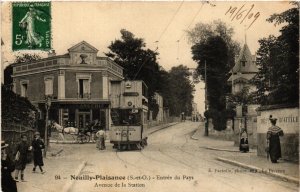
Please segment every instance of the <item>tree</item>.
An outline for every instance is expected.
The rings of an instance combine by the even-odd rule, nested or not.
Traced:
[[[20,124],[29,127],[33,127],[35,124],[35,113],[37,112],[36,108],[32,105],[28,99],[19,95],[16,94],[12,91],[2,84],[1,95],[1,117],[2,123],[11,123]]]
[[[36,119],[35,115],[37,110],[30,102],[27,98],[21,96],[16,94],[12,91],[12,87],[13,79],[12,80],[13,68],[11,64],[5,68],[4,73],[4,83],[1,88],[1,114],[2,122],[20,124],[29,127],[34,127]],[[24,54],[16,56],[15,63],[21,63],[30,62],[41,59],[40,55],[34,54],[30,54],[26,53]]]
[[[235,58],[235,54],[236,56],[239,52],[241,48],[239,43],[238,42],[233,40],[232,38],[234,34],[234,29],[230,26],[220,20],[214,20],[214,21],[208,24],[204,23],[197,23],[194,28],[188,31],[187,32],[189,39],[190,43],[194,45],[201,43],[205,43],[210,37],[217,36],[221,37],[226,43],[228,50],[227,48],[228,61],[227,65],[228,69],[230,69],[234,66]]]
[[[192,48],[193,58],[198,64],[197,70],[199,74],[202,78],[204,80],[206,70],[206,77],[207,94],[207,98],[209,105],[209,110],[214,110],[213,120],[214,128],[218,130],[226,129],[224,122],[220,120],[221,113],[225,110],[226,106],[226,98],[225,100],[227,81],[228,78],[227,73],[228,72],[227,65],[228,61],[227,48],[226,42],[219,36],[212,36],[205,41],[195,45]],[[205,62],[206,64],[206,69],[205,68]]]
[[[42,57],[37,54],[32,54],[24,53],[26,54],[18,55],[16,57],[14,63],[25,63],[35,61],[41,59],[41,58]],[[13,80],[11,76],[12,76],[13,72],[13,68],[12,65],[8,65],[4,70],[4,85],[8,87],[12,87]]]
[[[158,54],[157,52],[146,48],[146,45],[143,39],[137,38],[130,32],[122,28],[121,33],[121,38],[112,42],[109,47],[110,52],[105,54],[124,68],[124,75],[127,79],[134,80],[142,80],[147,84],[148,88],[149,109],[153,111],[153,117],[156,117],[158,110],[158,106],[156,102],[153,98],[154,92],[157,92],[161,94],[164,100],[164,107],[168,107],[171,115],[179,116],[182,111],[189,115],[192,109],[192,101],[194,88],[189,79],[190,74],[187,67],[183,66],[174,67],[168,72],[158,65],[156,58]]]
[[[275,25],[286,23],[288,23],[280,29],[281,34],[277,37],[271,36],[259,40],[260,47],[257,53],[257,63],[259,67],[259,71],[253,80],[253,82],[257,88],[255,95],[260,104],[264,105],[269,104],[288,104],[299,103],[299,8],[297,3],[293,3],[296,7],[290,9],[279,14],[273,14],[267,21],[276,23]]]
[[[208,24],[200,23],[196,24],[195,28],[189,31],[188,30],[189,40],[192,44],[192,48],[193,59],[198,63],[197,70],[197,74],[201,80],[205,80],[205,62],[207,67],[206,70],[207,78],[205,83],[207,87],[208,112],[205,113],[207,117],[213,118],[214,129],[221,130],[226,129],[226,119],[225,115],[226,105],[226,96],[228,88],[227,81],[229,77],[229,72],[234,65],[235,60],[235,56],[240,50],[240,46],[237,42],[232,40],[234,32],[233,28],[229,26],[220,20],[216,20]]]
[[[173,67],[171,69],[169,73],[170,75],[170,86],[169,84],[170,89],[168,94],[172,95],[173,98],[170,100],[172,108],[170,108],[170,114],[177,116],[179,116],[183,111],[187,115],[191,115],[192,109],[193,94],[194,90],[194,86],[190,80],[189,78],[191,74],[186,66],[180,65],[179,66]]]
[[[132,80],[143,80],[147,84],[148,88],[149,98],[151,99],[157,89],[159,74],[159,66],[156,60],[157,52],[151,50],[146,48],[146,45],[143,39],[139,38],[135,38],[134,34],[122,28],[121,33],[121,39],[118,39],[112,42],[108,48],[110,49],[110,53],[106,53],[106,55],[124,68],[124,72],[125,78]]]

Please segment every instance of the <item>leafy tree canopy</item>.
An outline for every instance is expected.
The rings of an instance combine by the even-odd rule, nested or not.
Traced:
[[[154,95],[154,93],[157,89],[158,84],[157,80],[159,76],[159,66],[157,62],[157,58],[155,57],[159,54],[157,52],[146,48],[146,45],[143,39],[134,37],[134,34],[122,28],[121,33],[121,39],[114,40],[109,46],[110,52],[105,54],[124,68],[124,74],[125,78],[132,80],[143,80],[147,84],[150,98]]]
[[[295,7],[292,8],[279,14],[274,14],[266,21],[272,22],[276,25],[281,24],[286,24],[280,30],[281,34],[277,37],[271,36],[259,40],[260,47],[257,53],[257,63],[259,67],[259,71],[253,80],[253,82],[257,88],[255,95],[259,103],[263,105],[278,104],[284,104],[299,103],[299,8],[297,3],[293,3]]]

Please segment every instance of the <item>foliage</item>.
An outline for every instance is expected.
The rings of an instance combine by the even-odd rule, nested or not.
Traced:
[[[257,63],[259,67],[259,72],[252,81],[256,85],[257,89],[255,93],[256,98],[261,105],[299,103],[299,9],[297,6],[279,14],[273,14],[267,21],[276,23],[275,25],[286,23],[288,23],[280,29],[281,34],[277,37],[271,36],[259,40],[260,47],[257,53]]]
[[[159,66],[156,60],[157,60],[156,55],[157,57],[158,53],[149,49],[147,49],[143,39],[139,38],[135,38],[134,34],[122,28],[121,33],[121,39],[114,40],[109,46],[110,52],[105,54],[124,68],[124,74],[126,79],[135,80],[143,80],[147,84],[148,88],[149,98],[151,99],[157,89],[158,80],[159,72]]]
[[[225,23],[220,20],[214,20],[214,21],[208,24],[204,23],[197,23],[194,28],[189,31],[187,31],[189,39],[189,40],[193,45],[205,42],[211,37],[218,36],[222,38],[225,41],[228,48],[227,50],[228,60],[228,69],[230,69],[234,66],[235,58],[235,54],[236,56],[239,52],[241,48],[238,42],[231,39],[234,34],[234,30],[232,27]]]
[[[236,106],[237,105],[244,105],[251,104],[255,103],[255,101],[252,94],[250,93],[249,92],[249,87],[243,87],[243,89],[242,90],[238,92],[233,95],[229,95],[228,99],[228,103],[232,103]]]
[[[180,65],[179,66],[173,67],[171,69],[169,73],[169,85],[168,85],[170,89],[164,94],[168,94],[170,97],[169,102],[170,110],[170,114],[178,116],[183,112],[187,115],[191,115],[192,109],[193,94],[194,90],[194,86],[190,80],[189,78],[191,74],[186,66]]]
[[[198,64],[197,70],[198,74],[202,80],[205,80],[205,62],[206,64],[206,80],[208,107],[209,111],[205,114],[213,118],[214,129],[219,130],[226,129],[226,115],[224,115],[226,110],[226,101],[225,97],[228,89],[227,79],[229,78],[229,71],[234,65],[235,55],[239,52],[240,48],[239,44],[231,39],[234,33],[233,28],[218,20],[208,24],[198,23],[195,28],[188,32],[190,40],[193,44],[192,49],[193,58]]]
[[[4,73],[4,83],[1,88],[1,114],[2,122],[20,124],[24,126],[31,127],[35,126],[36,119],[36,115],[37,109],[32,105],[28,99],[16,94],[12,91],[13,81],[12,76],[13,72],[13,68],[11,64],[5,68]],[[41,59],[40,55],[34,54],[30,54],[26,53],[21,55],[16,56],[15,63],[29,62]]]
[[[193,46],[192,48],[193,58],[198,64],[197,70],[203,79],[205,76],[205,62],[206,64],[206,77],[207,97],[209,110],[224,111],[226,106],[225,100],[227,75],[226,71],[226,66],[228,59],[227,51],[227,47],[225,41],[221,37],[217,36],[213,36],[208,38],[207,42],[202,42]],[[215,127],[215,129],[219,129],[221,127]],[[217,118],[216,114],[213,118]]]
[[[127,79],[134,80],[142,80],[147,84],[148,88],[149,109],[153,111],[153,117],[156,118],[158,111],[158,106],[153,97],[155,91],[161,94],[164,100],[164,107],[168,108],[170,112],[170,115],[179,115],[183,110],[187,114],[191,113],[193,87],[189,79],[190,74],[187,67],[182,66],[174,67],[168,72],[158,65],[157,59],[158,53],[146,48],[146,45],[143,39],[137,38],[130,32],[122,28],[121,33],[121,38],[114,41],[109,45],[110,52],[105,54],[124,68],[124,75]]]
[[[15,61],[15,63],[25,63],[34,61],[42,59],[41,58],[41,56],[37,54],[33,54],[25,53],[26,54],[17,55]]]
[[[14,63],[25,63],[38,60],[42,58],[38,54],[34,54],[24,53],[26,54],[17,55],[15,59]],[[12,87],[13,80],[11,76],[13,73],[13,69],[12,65],[8,65],[4,70],[4,85]]]
[[[8,88],[2,84],[1,91],[1,99],[2,97],[1,106],[1,114],[2,122],[20,124],[29,127],[33,127],[35,124],[35,118],[36,108],[32,105],[28,99],[16,94]]]

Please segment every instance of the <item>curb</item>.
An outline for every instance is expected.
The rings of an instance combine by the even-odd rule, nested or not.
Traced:
[[[75,181],[76,180],[68,180],[64,186],[63,185],[63,190],[61,191],[65,192],[69,192],[71,189]],[[81,174],[80,173],[86,165],[88,163],[85,161],[83,161],[79,166],[75,172],[74,174],[77,175]]]
[[[202,125],[199,125],[196,130],[190,138],[194,140],[198,140],[200,139],[195,136],[197,133],[198,135],[198,132],[200,132],[200,126]],[[199,133],[199,134],[200,134],[200,133]]]
[[[220,148],[208,147],[201,147],[209,150],[221,151],[232,152],[236,152],[243,153],[241,151],[232,149],[224,149]],[[246,152],[249,153],[257,153],[254,151],[248,151],[250,152]]]
[[[232,152],[241,152],[238,150],[224,149],[221,148],[207,147],[202,147],[209,150],[221,151]]]
[[[233,165],[247,169],[249,169],[255,172],[261,173],[275,177],[282,179],[289,182],[295,183],[299,185],[299,179],[297,178],[285,175],[271,172],[264,170],[264,169],[249,165],[244,164],[239,162],[227,159],[218,157],[219,158],[215,158],[219,161]]]

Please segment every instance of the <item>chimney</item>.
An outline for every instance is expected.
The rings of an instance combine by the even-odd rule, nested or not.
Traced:
[[[52,57],[56,56],[56,54],[55,50],[50,50],[48,53],[48,57]]]

